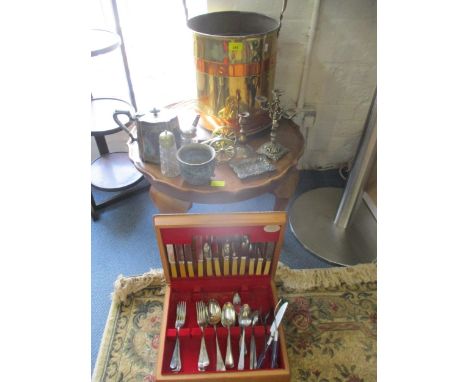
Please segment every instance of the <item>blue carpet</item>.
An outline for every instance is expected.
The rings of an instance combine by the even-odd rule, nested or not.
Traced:
[[[137,275],[146,272],[151,268],[160,268],[161,264],[154,231],[152,224],[152,216],[158,213],[157,208],[153,205],[147,191],[133,196],[101,211],[99,220],[92,223],[92,238],[91,242],[92,256],[92,302],[91,306],[92,320],[91,347],[92,351],[91,358],[92,370],[95,363],[111,302],[110,296],[113,290],[113,284],[120,273],[126,276]],[[304,249],[291,232],[288,226],[280,259],[284,263],[293,268],[318,268],[329,267],[329,264]],[[189,213],[197,213],[259,211],[269,211],[273,209],[275,197],[271,194],[266,194],[259,197],[240,202],[220,205],[194,204]],[[295,194],[292,200],[304,192],[314,188],[323,187],[344,187],[345,183],[336,170],[328,171],[301,171],[299,183]],[[97,203],[103,202],[110,194],[92,190]]]

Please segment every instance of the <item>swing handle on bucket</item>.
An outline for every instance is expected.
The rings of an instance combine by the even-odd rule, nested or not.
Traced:
[[[283,15],[286,9],[288,0],[283,0],[283,4],[281,12],[279,19],[279,27],[277,32],[279,36],[279,34],[281,27],[282,23]],[[186,20],[187,23],[188,21],[188,9],[186,4],[186,0],[182,0],[183,3]]]

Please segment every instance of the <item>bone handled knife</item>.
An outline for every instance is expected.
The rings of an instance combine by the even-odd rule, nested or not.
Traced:
[[[241,237],[239,234],[235,234],[231,241],[231,256],[232,260],[231,273],[233,276],[237,276],[239,273],[239,259],[241,243]]]
[[[186,261],[188,274],[189,277],[192,278],[194,277],[194,272],[193,261],[191,244],[184,244],[184,253]]]
[[[242,256],[240,259],[239,274],[240,275],[245,275],[246,261],[246,256]]]
[[[181,244],[175,244],[175,251],[180,273],[181,278],[186,278],[186,271],[184,253],[183,245]]]
[[[247,235],[244,235],[241,242],[240,247],[240,257],[241,255],[240,261],[240,265],[239,274],[241,275],[245,275],[246,263],[248,253],[249,245],[249,239]]]
[[[167,256],[170,267],[171,275],[173,278],[177,278],[177,269],[174,251],[174,248],[172,244],[167,244],[166,247]]]
[[[206,265],[206,270],[207,276],[211,276],[213,275],[212,264],[212,256],[210,243],[207,241],[205,241],[203,245],[203,254],[205,259]]]
[[[255,264],[256,248],[251,242],[249,245],[249,262],[248,275],[254,275],[255,269]]]
[[[201,236],[194,236],[193,241],[193,243],[194,251],[197,263],[197,271],[198,277],[203,277],[204,271],[203,246],[202,239],[202,237]]]
[[[235,248],[238,246],[232,245],[232,268],[231,272],[233,276],[236,276],[238,273],[238,253],[237,255],[238,248]]]
[[[265,252],[265,265],[263,273],[264,275],[268,275],[270,271],[271,263],[275,247],[275,242],[267,242]]]
[[[262,275],[262,269],[264,258],[264,252],[263,247],[264,247],[263,243],[262,245],[259,244],[256,249],[257,260],[257,264],[255,274],[258,275]]]
[[[230,269],[229,271],[230,263],[230,259],[231,245],[227,239],[226,240],[222,246],[223,266],[223,273],[226,277],[230,275]]]
[[[214,266],[214,272],[216,277],[222,276],[220,264],[220,256],[219,245],[216,239],[212,236],[211,241],[211,247],[213,260]]]

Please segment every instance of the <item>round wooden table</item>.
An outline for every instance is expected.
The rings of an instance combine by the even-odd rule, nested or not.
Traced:
[[[129,156],[137,169],[144,175],[151,185],[150,190],[150,196],[161,213],[185,213],[191,208],[193,202],[205,204],[237,202],[255,197],[265,193],[272,192],[276,198],[274,210],[284,210],[298,183],[298,172],[296,165],[304,150],[304,139],[297,125],[290,120],[282,120],[277,131],[277,141],[291,150],[275,163],[276,171],[240,180],[227,163],[223,163],[216,166],[214,180],[221,180],[225,182],[224,187],[202,186],[193,186],[184,181],[181,176],[169,178],[163,176],[159,165],[143,162],[139,155],[137,142],[129,143]],[[270,139],[270,129],[266,131],[249,137],[247,143],[256,150],[262,144]],[[206,134],[203,129],[202,134]]]

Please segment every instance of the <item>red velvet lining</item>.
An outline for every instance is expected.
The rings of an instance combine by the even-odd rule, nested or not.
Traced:
[[[275,232],[267,232],[264,230],[264,226],[242,226],[240,227],[191,227],[169,228],[161,228],[160,230],[164,245],[169,244],[190,244],[193,237],[199,235],[203,237],[207,236],[211,237],[212,235],[218,237],[240,235],[248,235],[250,242],[276,242],[279,238],[279,230]]]
[[[201,283],[199,279],[183,279],[172,280],[170,291],[165,344],[165,351],[162,368],[162,374],[173,374],[169,367],[175,345],[176,331],[174,327],[176,312],[176,306],[179,301],[186,301],[187,305],[186,321],[184,327],[180,330],[179,335],[181,349],[182,369],[178,374],[195,374],[199,373],[197,366],[201,337],[201,331],[197,324],[195,303],[202,300],[206,302],[211,298],[216,299],[222,308],[226,301],[231,301],[235,292],[240,294],[242,303],[248,303],[252,310],[260,310],[263,315],[274,308],[275,303],[271,288],[269,276],[231,276],[229,277],[205,277]],[[213,326],[208,326],[205,330],[205,340],[210,362],[206,372],[215,372],[216,364],[216,350]],[[231,328],[231,343],[235,366],[230,372],[243,372],[238,370],[240,327],[236,325]],[[264,327],[259,323],[254,329],[256,337],[257,358],[264,349]],[[219,323],[217,330],[220,349],[224,360],[226,352],[227,336],[227,329]],[[249,370],[251,328],[246,328],[246,345],[248,353],[245,359],[245,370]],[[270,369],[270,350],[263,365],[263,369]],[[284,367],[284,361],[279,351],[278,364],[280,369]],[[271,324],[272,314],[267,324]]]

